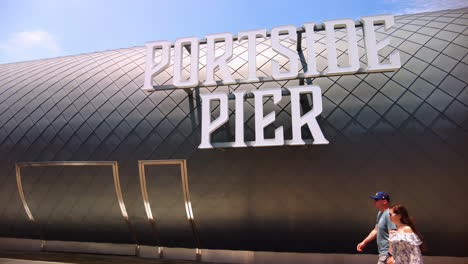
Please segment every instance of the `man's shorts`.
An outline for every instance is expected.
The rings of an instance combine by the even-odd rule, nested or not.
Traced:
[[[386,263],[388,256],[387,254],[383,255],[379,255],[379,256],[377,264],[386,264]]]

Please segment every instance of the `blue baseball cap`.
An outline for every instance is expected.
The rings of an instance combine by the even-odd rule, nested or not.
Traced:
[[[370,198],[377,199],[385,200],[389,201],[390,199],[389,195],[385,192],[377,192],[375,195],[371,196],[370,197]]]

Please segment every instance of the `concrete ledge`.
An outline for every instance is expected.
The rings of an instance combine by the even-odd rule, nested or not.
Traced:
[[[278,263],[284,264],[288,263],[295,264],[311,264],[309,263],[332,264],[375,264],[377,261],[377,255],[361,254],[328,254],[306,253],[291,253],[269,252],[255,252],[254,257],[253,263],[258,264],[274,264]]]
[[[424,256],[424,263],[427,264],[463,264],[468,263],[468,257],[449,257],[429,256]]]
[[[174,248],[164,247],[163,250],[163,257],[164,259],[183,260],[196,260],[196,250],[194,249],[180,248]]]
[[[62,241],[46,241],[44,251],[63,252],[86,253],[98,254],[119,255],[136,255],[135,245],[129,244],[120,244],[104,243],[84,242]]]
[[[0,264],[70,264],[68,263],[59,262],[49,261],[31,260],[18,259],[0,258]]]
[[[21,251],[41,251],[41,240],[33,239],[8,238],[4,238],[0,237],[0,250]]]
[[[18,259],[0,258],[0,264],[70,264],[68,263],[56,262],[42,261],[26,260]]]
[[[202,252],[202,259],[201,257],[202,262],[230,263],[249,264],[253,263],[255,252],[251,251],[239,251],[227,250],[223,250],[204,249]]]
[[[207,263],[265,264],[375,264],[377,259],[377,255],[363,254],[331,254],[309,253],[267,252],[225,250],[201,249],[201,261]],[[86,242],[54,241],[46,241],[44,251],[79,253],[86,253],[110,255],[117,255],[134,256],[136,246],[131,244],[118,244]],[[7,251],[12,251],[35,252],[41,251],[41,240],[10,238],[0,238],[0,250]],[[163,259],[196,261],[196,250],[184,248],[173,248],[163,247]],[[453,257],[431,256],[424,256],[424,264],[464,264],[468,263],[468,257]],[[158,247],[146,246],[140,246],[140,258],[159,259]]]
[[[158,247],[148,246],[140,246],[139,256],[143,258],[150,258],[155,259],[159,258]]]

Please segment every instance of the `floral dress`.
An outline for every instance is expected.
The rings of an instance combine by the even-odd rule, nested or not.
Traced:
[[[423,243],[415,233],[409,233],[391,232],[389,237],[390,245],[391,243],[392,254],[394,258],[395,264],[423,264],[423,260],[419,245],[420,246]]]

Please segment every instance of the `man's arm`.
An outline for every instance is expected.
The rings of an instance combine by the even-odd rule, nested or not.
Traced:
[[[393,222],[392,223],[389,217],[385,220],[387,220],[387,226],[389,235],[390,234],[393,232],[396,232],[397,227],[396,226]],[[393,252],[390,240],[389,242],[388,240],[389,246],[389,256],[387,260],[387,264],[394,264],[393,253]]]
[[[362,252],[364,248],[367,244],[368,243],[376,238],[377,234],[377,224],[375,227],[363,241],[357,245],[357,251]]]
[[[393,256],[392,257],[393,253],[392,244],[390,240],[388,241],[389,245],[389,257],[387,259],[386,264],[395,264]],[[391,230],[389,230],[389,234],[393,232],[397,232],[393,229]]]

